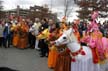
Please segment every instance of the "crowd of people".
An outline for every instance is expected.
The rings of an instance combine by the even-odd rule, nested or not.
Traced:
[[[47,28],[48,28],[48,23],[47,19],[42,19],[42,21],[40,21],[37,17],[33,23],[31,20],[25,19],[21,19],[20,21],[16,20],[10,20],[6,21],[2,20],[0,22],[0,46],[3,47],[7,48],[11,47],[11,45],[17,48],[23,49],[30,48],[39,50],[38,45],[38,40],[36,38],[37,35],[42,31]],[[44,56],[45,51],[42,49],[41,48],[42,56]],[[46,49],[48,53],[48,48],[46,43]],[[42,47],[43,44],[39,44],[39,47]],[[39,42],[44,42],[44,40],[40,40]]]
[[[54,20],[52,19],[47,19],[45,18],[41,20],[39,18],[35,18],[35,20],[34,22],[29,19],[11,20],[5,21],[1,20],[0,23],[0,45],[1,47],[10,48],[11,46],[11,45],[16,48],[23,49],[29,48],[36,49],[40,51],[40,57],[48,57],[48,67],[52,69],[54,69],[54,71],[70,71],[70,64],[72,60],[70,56],[69,50],[68,50],[66,45],[57,46],[53,45],[52,45],[51,41],[54,41],[61,36],[64,31],[71,27],[74,29],[74,33],[80,44],[83,45],[93,47],[95,46],[87,43],[91,43],[87,41],[87,36],[91,36],[96,38],[99,37],[104,37],[108,38],[108,22],[102,23],[104,24],[96,23],[93,19],[91,20],[92,24],[90,24],[86,22],[81,22],[78,20],[76,20],[70,24],[67,24],[64,18],[63,18],[62,22],[58,23],[54,22]],[[98,62],[95,59],[96,59],[96,55],[94,59],[94,63]],[[95,50],[93,48],[92,50],[94,54],[95,54]],[[93,32],[96,31],[98,30],[98,32]],[[98,25],[98,29],[97,28]],[[99,35],[101,36],[98,36]]]

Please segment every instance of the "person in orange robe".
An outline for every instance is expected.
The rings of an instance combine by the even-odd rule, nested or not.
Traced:
[[[13,31],[13,38],[12,43],[14,47],[18,47],[19,39],[19,31],[18,30],[19,26],[14,24],[13,24],[11,28],[11,31]]]
[[[51,47],[49,44],[49,48],[48,61],[48,67],[51,68],[55,68],[56,62],[58,55],[57,49],[56,46],[52,45]],[[50,34],[48,35],[48,39],[46,40],[51,41],[57,39],[53,37],[56,35],[56,37],[58,33],[56,33],[56,29],[57,29],[56,25],[53,21],[51,18],[49,21],[49,26],[50,24],[49,29]]]
[[[52,25],[54,26],[52,30],[50,25],[50,30],[48,29],[46,29],[40,33],[37,37],[38,40],[42,39],[46,39],[47,42],[46,42],[48,45],[49,50],[48,57],[48,67],[51,68],[51,69],[55,67],[57,58],[58,56],[57,48],[53,45],[50,45],[49,42],[54,40],[55,38],[55,34],[57,37],[58,32],[56,35],[55,33],[56,29],[55,28],[55,24]],[[44,47],[43,48],[44,50]]]
[[[60,46],[56,46],[58,52],[58,56],[56,60],[56,64],[54,69],[54,71],[70,71],[71,68],[71,57],[70,57],[70,53],[69,53],[70,52],[67,47],[66,45],[60,45]],[[57,36],[60,37],[62,35],[63,31],[59,30],[59,32],[57,32],[58,35]],[[64,32],[68,28],[65,28]],[[65,26],[65,27],[67,27]],[[59,34],[58,33],[59,33]]]
[[[71,58],[68,50],[66,46],[67,45],[59,45],[61,46],[56,46],[57,52],[58,52],[58,56],[56,60],[56,61],[55,65],[56,63],[54,70],[55,71],[70,71],[71,67],[70,69],[71,65],[70,67],[71,63]],[[68,29],[68,25],[67,27],[66,23],[62,22],[62,26],[61,24],[60,29],[56,29],[58,30],[56,31],[54,35],[53,33],[53,39],[55,36],[56,35],[57,38],[56,39],[51,41],[50,43],[54,41],[61,36],[64,31]]]
[[[77,38],[77,39],[80,43],[80,34],[78,30],[78,24],[76,24],[74,23],[72,27],[74,30],[74,34]]]
[[[55,68],[56,63],[58,55],[58,54],[57,50],[55,46],[51,46],[51,49],[49,50],[48,61],[48,67],[51,68]]]
[[[28,40],[28,33],[27,35],[29,28],[27,24],[26,24],[25,20],[22,21],[18,24],[20,24],[19,35],[20,35],[18,47],[22,49],[27,48]]]

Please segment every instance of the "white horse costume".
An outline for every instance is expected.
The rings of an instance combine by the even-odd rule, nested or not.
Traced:
[[[58,45],[66,44],[69,49],[71,52],[70,53],[71,57],[75,59],[75,62],[71,62],[71,71],[104,71],[104,69],[103,67],[102,69],[100,64],[94,64],[93,61],[92,53],[90,48],[85,46],[82,46],[81,48],[81,46],[78,42],[74,34],[73,35],[73,31],[71,27],[69,30],[65,31],[61,37],[55,41],[55,45],[60,46]],[[73,56],[72,53],[74,53],[78,52],[78,50],[79,52],[77,55]],[[86,55],[82,55],[81,52],[82,51],[86,53],[84,54]],[[82,50],[80,49],[82,48]],[[80,52],[79,50],[80,50],[81,50]]]

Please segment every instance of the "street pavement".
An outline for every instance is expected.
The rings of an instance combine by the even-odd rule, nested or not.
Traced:
[[[53,70],[48,68],[47,63],[47,57],[41,58],[39,55],[39,51],[38,51],[34,49],[24,49],[24,50],[12,47],[10,48],[4,48],[0,47],[0,67],[7,67],[21,71],[53,71]],[[107,69],[106,71],[108,71]]]
[[[53,70],[48,68],[47,65],[47,57],[41,58],[39,55],[39,51],[38,51],[34,49],[24,49],[24,50],[11,47],[12,48],[1,48],[0,46],[0,67],[7,67],[21,71],[53,71]]]

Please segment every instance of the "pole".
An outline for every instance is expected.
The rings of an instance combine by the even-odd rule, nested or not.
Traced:
[[[54,1],[51,0],[51,12],[52,10],[52,2]]]

